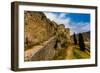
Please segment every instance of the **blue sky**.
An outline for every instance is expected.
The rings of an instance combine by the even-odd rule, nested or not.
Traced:
[[[69,13],[55,12],[44,12],[44,13],[47,17],[48,18],[53,21],[54,21],[59,24],[64,24],[66,28],[70,28],[71,32],[71,34],[76,33],[80,33],[90,31],[90,14],[74,13]]]

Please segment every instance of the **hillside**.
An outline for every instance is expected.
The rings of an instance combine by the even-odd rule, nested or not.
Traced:
[[[57,24],[56,22],[52,21],[51,21],[47,18],[43,12],[33,12],[25,11],[24,22],[25,20],[24,24],[25,22],[25,31],[24,29],[25,35],[24,34],[25,38],[25,49],[28,49],[35,45],[37,45],[43,43],[45,41],[46,41],[51,37],[56,35],[58,40],[56,41],[59,41],[61,45],[65,45],[66,42],[71,42],[70,39],[70,34],[69,36],[70,32],[69,29],[65,28],[64,24]]]
[[[70,30],[69,28],[65,28],[65,25],[63,24],[58,24],[54,21],[52,21],[46,17],[46,16],[43,12],[29,11],[25,11],[24,14],[24,48],[25,52],[24,55],[25,53],[24,60],[27,61],[32,61],[49,60],[55,60],[72,59],[77,59],[88,58],[91,56],[89,55],[87,57],[87,55],[86,51],[80,51],[79,46],[80,45],[77,45],[73,44],[73,39],[71,35],[70,37]],[[88,37],[88,33],[83,33],[83,37]],[[88,52],[88,54],[91,54],[89,52]],[[82,54],[79,53],[83,52],[82,53]],[[88,40],[87,38],[85,39]],[[85,55],[84,57],[82,56]]]
[[[86,32],[81,33],[83,37],[85,42],[90,42],[90,31]],[[79,34],[75,34],[77,40],[77,42],[79,38]],[[74,34],[72,35],[71,36],[72,41],[74,38],[73,39]],[[74,42],[74,41],[73,40],[73,42]]]
[[[89,42],[90,40],[90,31],[86,32],[82,33],[82,34],[84,38],[84,40]]]

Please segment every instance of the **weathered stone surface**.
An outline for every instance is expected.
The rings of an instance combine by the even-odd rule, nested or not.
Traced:
[[[64,24],[57,24],[56,22],[52,21],[46,17],[44,13],[43,12],[39,12],[25,11],[24,20],[25,20],[24,24],[25,22],[25,31],[24,29],[25,35],[25,51],[26,49],[25,53],[27,50],[27,49],[35,49],[36,50],[33,50],[32,51],[36,53],[32,53],[31,51],[31,55],[29,55],[30,51],[26,53],[25,54],[25,61],[29,61],[27,60],[31,61],[44,60],[52,60],[52,59],[56,53],[57,52],[63,48],[67,48],[71,42],[70,34],[70,30],[69,28],[65,28]],[[34,47],[35,46],[42,46],[37,48],[37,49],[32,47]],[[51,40],[52,37],[56,37],[55,38]],[[43,44],[45,43],[43,42],[49,42],[47,43]]]
[[[28,46],[33,45],[31,46],[38,44],[40,44],[47,40],[51,37],[55,35],[57,27],[57,25],[53,20],[53,22],[46,18],[47,17],[43,14],[45,13],[39,12],[25,11],[24,18],[25,23],[24,21],[25,25],[25,31],[24,29],[25,35],[24,34],[25,38],[25,48],[28,48]]]
[[[57,37],[51,37],[49,40],[38,46],[33,47],[33,48],[28,51],[27,51],[23,54],[25,54],[25,61],[34,61],[47,60],[51,60],[54,56],[56,53],[56,51],[54,47],[55,46],[56,38]]]

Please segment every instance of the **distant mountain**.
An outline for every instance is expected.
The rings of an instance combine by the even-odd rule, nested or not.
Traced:
[[[90,31],[86,32],[81,33],[85,42],[90,42]],[[79,38],[79,34],[75,34],[77,40],[77,42]],[[74,44],[74,38],[73,37],[75,36],[71,35],[71,39]]]
[[[85,41],[90,41],[90,31],[82,33],[83,37]]]

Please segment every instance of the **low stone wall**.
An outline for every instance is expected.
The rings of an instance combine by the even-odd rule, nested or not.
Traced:
[[[38,51],[34,47],[33,52],[35,52],[33,55],[31,56],[30,60],[27,61],[40,61],[40,60],[51,60],[55,55],[56,54],[56,49],[54,47],[56,43],[56,37],[52,37],[52,38],[50,38],[49,40],[44,43],[42,45],[39,46],[43,46],[41,48],[40,47]],[[36,52],[35,51],[36,51]]]

